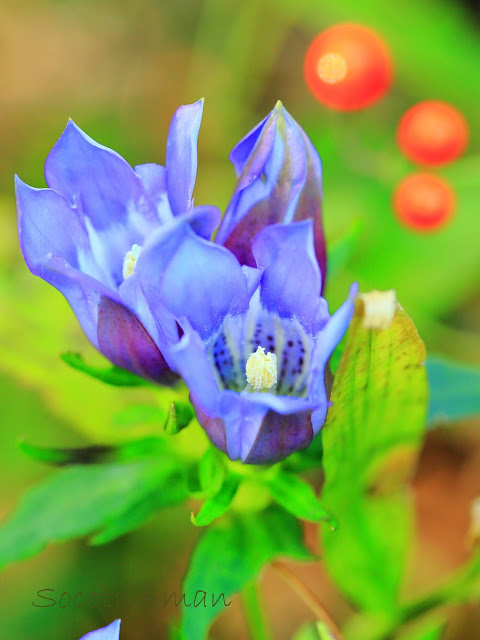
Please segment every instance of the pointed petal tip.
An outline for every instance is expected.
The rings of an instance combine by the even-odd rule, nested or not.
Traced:
[[[203,110],[205,99],[206,98],[202,97],[200,99],[192,103],[183,104],[179,106],[174,115],[179,112],[190,109],[194,108],[198,109],[203,114]]]
[[[79,640],[96,640],[97,638],[100,640],[119,640],[120,628],[120,619],[118,619],[113,622],[107,626],[92,632],[88,633]]]
[[[42,191],[42,188],[38,188],[30,186],[25,182],[15,173],[14,178],[15,195],[17,200],[17,206],[18,204],[18,199],[22,194]]]
[[[289,115],[282,101],[279,98],[276,103],[273,110],[272,109],[272,113],[278,115],[276,116],[288,117]]]
[[[110,630],[115,634],[112,640],[119,640],[120,627],[121,623],[121,619],[117,619],[111,623],[107,628],[110,632]]]
[[[82,132],[81,131],[81,130],[71,117],[69,117],[66,125],[64,131],[67,131],[71,129]]]
[[[73,120],[70,116],[64,128],[64,129],[50,151],[47,157],[45,165],[45,170],[47,170],[47,166],[49,162],[50,157],[56,148],[60,145],[65,144],[65,142],[73,137],[73,139],[77,139],[81,138],[82,140],[87,142],[96,144]]]
[[[349,291],[348,298],[353,301],[357,298],[359,290],[359,286],[358,282],[354,282],[350,287]]]

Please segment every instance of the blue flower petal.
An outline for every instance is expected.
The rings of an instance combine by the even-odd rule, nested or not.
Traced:
[[[218,385],[214,375],[212,366],[207,354],[204,344],[197,333],[193,330],[187,320],[181,323],[183,334],[177,345],[171,345],[164,351],[173,369],[179,372],[190,390],[192,402],[209,415],[214,415],[218,412],[219,392]]]
[[[196,178],[197,166],[197,141],[203,110],[203,98],[195,103],[179,107],[172,118],[167,141],[166,163],[167,169],[167,185],[169,201],[173,214],[177,215],[188,212],[193,206],[192,196]]]
[[[183,219],[176,224],[163,228],[156,232],[141,254],[137,264],[138,273],[143,291],[154,316],[161,316],[167,309],[179,321],[184,317],[203,339],[207,339],[219,326],[227,314],[239,312],[248,307],[248,295],[246,279],[236,258],[225,249],[199,237]]]
[[[134,167],[135,172],[140,176],[143,186],[151,202],[156,208],[160,222],[164,224],[168,222],[172,219],[172,214],[168,198],[166,178],[166,167],[153,163],[138,165]]]
[[[256,290],[257,290],[261,280],[263,273],[263,268],[254,268],[243,265],[242,270],[246,278],[247,282],[248,293],[248,297],[251,298]]]
[[[120,620],[117,620],[112,623],[106,627],[88,633],[80,638],[80,640],[119,640],[120,628]]]
[[[31,271],[54,286],[64,294],[91,342],[98,348],[97,327],[98,301],[102,295],[119,301],[118,295],[105,283],[105,275],[98,270],[92,258],[86,234],[75,212],[69,206],[64,198],[50,189],[33,189],[16,177],[16,192],[20,245],[26,261]]]
[[[287,225],[283,224],[270,225],[260,232],[253,242],[253,251],[258,267],[265,269],[261,282],[260,295],[261,303],[268,311],[276,312],[282,317],[296,317],[310,334],[316,333],[319,321],[326,320],[321,314],[323,307],[320,303],[321,276],[319,267],[315,256],[313,238],[313,221],[308,220]]]
[[[122,281],[122,271],[123,259],[134,243],[142,245],[146,235],[159,224],[155,208],[148,199],[139,176],[119,154],[95,142],[70,120],[65,130],[47,158],[45,165],[45,173],[48,185],[67,199],[83,219],[97,263],[106,271],[110,272],[113,279],[118,283]]]
[[[237,176],[240,180],[237,189],[244,189],[247,187],[260,176],[264,166],[272,150],[275,137],[275,129],[278,117],[278,111],[274,110],[266,117],[233,148],[229,156],[230,160],[234,166],[235,172]],[[254,148],[256,153],[252,154]]]
[[[189,214],[186,214],[183,219],[189,222],[192,228],[199,236],[208,240],[211,238],[213,232],[219,224],[221,217],[221,212],[216,206],[204,205],[202,206],[194,207]]]
[[[268,411],[268,407],[250,401],[250,398],[246,397],[233,391],[227,390],[222,392],[219,407],[220,416],[224,423],[226,442],[226,448],[229,458],[233,460],[244,459],[247,457],[260,429],[263,420]]]
[[[253,462],[270,462],[284,457],[293,451],[308,445],[314,435],[310,421],[311,410],[316,408],[316,403],[309,400],[292,396],[276,396],[270,393],[255,393],[245,392],[241,394],[228,390],[222,392],[219,404],[219,415],[224,422],[227,452],[230,458]],[[293,427],[289,433],[288,426],[291,421]]]
[[[108,298],[102,297],[99,302],[98,319],[98,346],[102,353],[115,365],[133,372],[138,375],[163,384],[169,384],[175,382],[176,378],[172,373],[166,362],[152,338],[137,317],[123,305]]]
[[[305,448],[311,443],[314,434],[312,426],[311,410],[298,411],[293,414],[281,414],[274,411],[269,411],[264,418],[255,440],[246,456],[241,461],[247,464],[271,464],[280,460],[295,452]]]
[[[295,220],[310,218],[314,220],[314,243],[316,256],[322,275],[322,290],[325,284],[327,269],[327,264],[326,247],[322,217],[323,184],[322,179],[322,166],[320,158],[317,152],[309,138],[303,130],[290,115],[289,113],[285,111],[285,117],[292,125],[297,127],[304,144],[306,153],[306,176],[304,185],[301,191],[298,203],[296,207]]]
[[[324,424],[327,412],[328,406],[324,377],[326,363],[344,335],[348,327],[354,311],[354,301],[358,291],[358,286],[356,283],[351,286],[348,298],[331,317],[327,324],[317,336],[316,345],[312,357],[311,376],[311,380],[309,388],[309,397],[319,403],[319,408],[313,413],[312,418],[313,429],[316,434]]]
[[[18,225],[21,248],[28,265],[33,272],[51,255],[62,257],[74,268],[79,268],[80,263],[84,263],[87,270],[91,271],[95,268],[92,258],[87,234],[77,214],[63,197],[50,189],[38,189],[31,187],[15,175],[15,187],[18,215]]]

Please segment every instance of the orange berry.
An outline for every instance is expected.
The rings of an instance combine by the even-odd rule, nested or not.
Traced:
[[[417,104],[408,110],[401,119],[397,131],[397,137],[398,143],[403,152],[413,161],[423,165],[434,166],[450,162],[462,154],[467,145],[469,136],[469,129],[467,121],[459,111],[449,104],[441,101],[425,101]]]
[[[455,195],[448,182],[436,175],[424,173],[415,173],[404,179],[397,187],[394,194],[393,203],[395,212],[399,220],[407,226],[419,231],[431,231],[444,225],[450,218],[455,207]]]
[[[304,64],[304,73],[307,86],[318,101],[334,109],[342,111],[351,111],[364,108],[379,100],[386,92],[391,84],[392,72],[392,65],[389,52],[385,44],[375,32],[368,28],[358,24],[345,23],[332,26],[319,34],[311,43],[306,54]]]

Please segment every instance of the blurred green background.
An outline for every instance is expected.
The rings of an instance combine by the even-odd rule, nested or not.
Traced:
[[[18,249],[13,194],[13,173],[34,186],[44,186],[43,161],[70,116],[96,140],[119,151],[131,164],[164,161],[168,122],[178,105],[206,97],[200,140],[196,203],[226,206],[234,185],[234,174],[227,157],[231,147],[265,115],[279,98],[310,136],[322,157],[324,169],[324,217],[328,240],[335,243],[360,223],[359,237],[345,265],[328,281],[327,296],[333,308],[339,305],[351,280],[359,280],[361,289],[396,288],[399,300],[414,320],[429,350],[471,364],[480,364],[480,92],[478,85],[480,54],[476,6],[439,0],[405,0],[396,4],[375,0],[340,2],[333,0],[126,0],[3,0],[0,12],[0,328],[1,466],[0,519],[12,509],[24,489],[50,472],[25,457],[17,447],[19,436],[39,445],[64,445],[119,440],[156,432],[155,423],[126,424],[118,416],[127,405],[151,400],[149,391],[114,390],[68,369],[57,354],[74,349],[100,361],[81,333],[69,307],[60,294],[29,274]],[[6,569],[0,581],[0,637],[15,640],[71,640],[122,616],[122,640],[166,638],[166,620],[179,614],[172,605],[163,608],[163,592],[177,590],[197,532],[190,524],[188,508],[166,510],[145,528],[107,547],[91,548],[79,542],[49,549],[37,558]],[[419,533],[418,549],[413,549],[409,589],[421,590],[464,559],[469,500],[480,491],[478,423],[473,422],[429,436],[415,483]],[[398,225],[391,208],[392,188],[413,168],[394,145],[397,120],[410,105],[424,99],[448,100],[466,115],[471,128],[471,143],[465,156],[439,172],[450,181],[458,196],[458,210],[451,224],[437,233],[419,235]],[[365,111],[347,115],[326,110],[311,97],[303,81],[303,59],[310,40],[321,30],[340,21],[360,22],[377,30],[391,49],[395,67],[394,85],[384,100]],[[296,627],[311,615],[268,570],[263,581],[268,610],[278,639],[290,638]],[[54,588],[57,601],[63,591],[118,594],[119,609],[102,606],[39,609],[32,606],[37,590]],[[301,567],[297,569],[341,621],[350,611],[318,568]],[[480,615],[464,608],[453,612],[447,638],[480,638]],[[213,628],[215,638],[245,638],[247,633],[236,601]]]

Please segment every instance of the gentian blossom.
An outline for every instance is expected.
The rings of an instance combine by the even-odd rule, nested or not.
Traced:
[[[314,250],[314,224],[312,220],[267,226],[258,233],[251,245],[256,267],[242,266],[230,250],[200,237],[183,220],[158,230],[147,244],[138,261],[139,285],[144,292],[149,305],[160,324],[165,310],[172,314],[182,330],[182,337],[174,344],[165,345],[164,354],[170,366],[182,376],[190,390],[190,397],[198,419],[212,441],[232,459],[248,463],[274,462],[308,445],[324,423],[328,406],[324,377],[326,363],[345,332],[353,312],[356,287],[352,287],[348,300],[331,317],[325,299],[320,296],[322,278]]]
[[[346,302],[331,316],[321,294],[325,279],[325,247],[321,217],[322,188],[320,159],[307,136],[280,104],[230,154],[239,180],[214,242],[208,240],[217,220],[215,207],[193,208],[192,194],[196,171],[196,142],[203,103],[199,102],[177,110],[168,137],[166,168],[148,164],[133,169],[113,151],[97,145],[71,122],[46,161],[47,189],[37,190],[17,181],[20,236],[24,256],[31,270],[58,288],[67,297],[91,342],[116,364],[160,382],[171,370],[185,379],[199,421],[214,444],[234,459],[247,463],[272,463],[308,445],[324,423],[329,404],[324,379],[327,360],[344,334],[352,316],[356,287],[352,287]]]
[[[185,215],[196,231],[209,237],[219,220],[220,212],[214,207],[193,207],[192,197],[197,167],[196,143],[203,109],[203,101],[178,108],[173,118],[167,141],[166,167],[154,164],[144,164],[133,168],[117,153],[95,142],[71,121],[49,154],[45,163],[46,189],[34,189],[16,177],[16,192],[21,249],[30,270],[60,290],[66,297],[91,343],[116,365],[155,381],[168,382],[173,377],[158,347],[169,334],[178,339],[176,324],[162,323],[167,336],[159,336],[155,322],[140,290],[134,285],[137,259],[150,233],[176,217]]]
[[[112,623],[106,627],[88,633],[80,638],[80,640],[119,640],[120,628],[120,620],[117,620]]]

